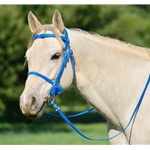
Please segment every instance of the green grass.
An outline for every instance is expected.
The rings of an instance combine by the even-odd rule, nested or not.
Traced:
[[[42,125],[40,124],[32,124],[28,125],[24,124],[13,124],[15,125],[9,124],[0,124],[0,144],[3,145],[107,145],[110,143],[107,141],[92,141],[85,139],[79,135],[69,126],[65,123],[50,123]],[[107,137],[107,130],[106,123],[93,123],[89,124],[74,123],[75,126],[83,133],[87,136],[89,137],[96,138],[102,138]]]
[[[51,116],[52,115],[43,114],[43,115],[40,119],[34,120],[29,119],[21,120],[22,123],[0,123],[0,145],[109,145],[109,141],[94,141],[88,140],[82,137],[73,130],[62,118]],[[68,119],[82,132],[82,133],[88,137],[93,138],[107,138],[107,127],[105,121],[96,110],[95,110],[90,113],[89,114],[78,117]],[[67,109],[70,107],[65,107],[61,106],[61,108],[66,115],[75,114],[77,113],[88,109],[88,105],[85,105],[85,109],[82,105],[82,107],[71,107],[71,109]],[[47,110],[49,111],[53,111],[48,107]],[[56,113],[55,111],[54,109],[54,113]]]

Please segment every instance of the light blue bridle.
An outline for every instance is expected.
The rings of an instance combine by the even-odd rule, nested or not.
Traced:
[[[48,78],[42,74],[39,73],[34,71],[30,71],[28,74],[29,77],[29,75],[33,75],[37,76],[41,78],[52,85],[51,90],[50,88],[49,94],[55,98],[55,96],[59,95],[62,91],[63,89],[61,85],[59,84],[60,82],[61,77],[63,73],[64,69],[66,66],[68,58],[69,58],[72,66],[72,71],[74,76],[74,62],[73,53],[70,47],[70,43],[67,31],[68,30],[64,29],[64,36],[60,36],[60,37],[63,41],[65,44],[63,60],[59,71],[54,81]],[[78,134],[85,138],[89,140],[98,140],[102,141],[106,140],[110,140],[116,137],[125,131],[128,127],[132,121],[134,119],[142,101],[147,89],[150,82],[150,74],[148,78],[148,79],[141,95],[135,108],[127,125],[124,129],[117,134],[109,138],[90,138],[81,133],[69,120],[68,118],[70,117],[74,117],[85,114],[94,110],[94,108],[90,108],[90,109],[78,114],[67,116],[65,116],[63,112],[62,112],[58,106],[54,101],[54,99],[50,101],[50,103],[55,109],[59,114],[60,115],[53,114],[49,112],[44,111],[45,113],[53,115],[58,117],[62,117]],[[38,34],[34,36],[34,40],[41,38],[55,38],[55,36],[54,34],[50,34],[46,33],[44,34]]]

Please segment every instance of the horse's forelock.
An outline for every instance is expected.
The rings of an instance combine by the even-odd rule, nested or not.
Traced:
[[[61,46],[61,48],[63,48],[63,44],[58,32],[57,31],[54,25],[50,24],[51,25],[43,25],[38,28],[32,35],[28,43],[28,50],[32,45],[34,40],[34,36],[38,34],[42,31],[43,31],[43,33],[47,31],[51,31],[53,33],[60,44]]]

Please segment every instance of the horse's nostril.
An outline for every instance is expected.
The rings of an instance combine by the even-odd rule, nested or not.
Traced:
[[[37,101],[35,97],[33,95],[32,98],[31,106],[34,106],[32,107],[36,106]]]

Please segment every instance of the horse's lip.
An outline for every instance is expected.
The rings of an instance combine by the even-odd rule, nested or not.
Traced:
[[[37,114],[42,111],[42,110],[45,106],[46,105],[46,101],[44,101],[43,104],[37,113]]]
[[[42,112],[40,115],[40,113],[43,109],[45,106],[47,102],[48,101],[44,101],[41,107],[37,112],[36,115],[27,116],[28,118],[33,119],[37,119],[41,117],[42,116]]]
[[[51,96],[49,93],[48,96],[45,99],[41,107],[40,107],[40,109],[37,111],[37,114],[33,116],[28,116],[29,118],[31,118],[31,119],[37,119],[40,118],[42,116],[42,113],[41,112],[42,112],[43,109],[46,106],[46,104],[48,105],[50,103],[50,101],[52,101],[52,99],[54,99],[54,97]],[[41,113],[41,114],[40,114]]]

